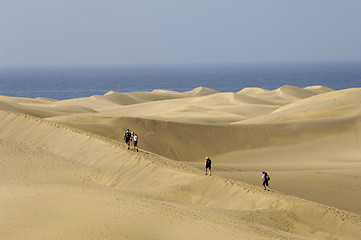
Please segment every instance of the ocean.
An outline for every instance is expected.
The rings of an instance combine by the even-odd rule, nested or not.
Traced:
[[[60,100],[92,96],[93,95],[102,95],[110,91],[124,92],[143,91],[151,91],[155,89],[173,90],[183,92],[202,86],[214,89],[223,92],[237,92],[247,87],[257,87],[271,90],[276,89],[284,85],[290,85],[302,88],[308,86],[321,85],[337,90],[355,87],[361,87],[361,62],[312,62],[307,63],[268,63],[193,65],[133,66],[53,67],[0,67],[0,95],[31,98],[42,97],[51,98]]]

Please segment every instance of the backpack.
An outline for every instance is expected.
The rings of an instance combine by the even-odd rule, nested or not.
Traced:
[[[130,132],[126,132],[125,134],[126,138],[130,138],[131,137],[131,133]]]
[[[211,165],[211,160],[209,159],[207,159],[207,165]]]
[[[265,177],[267,180],[268,181],[270,181],[270,177],[267,173]]]

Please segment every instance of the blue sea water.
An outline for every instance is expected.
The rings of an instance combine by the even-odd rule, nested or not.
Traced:
[[[290,85],[303,88],[307,86],[322,85],[337,90],[355,87],[361,87],[361,62],[313,62],[308,63],[262,63],[211,65],[174,65],[152,66],[114,66],[80,67],[0,67],[0,95],[23,97],[31,98],[42,97],[52,98],[60,100],[98,95],[102,95],[109,91],[127,92],[138,91],[151,91],[155,89],[161,89],[179,91],[187,91],[202,86],[225,92],[236,92],[247,87],[257,87],[271,90],[276,89],[284,85]]]

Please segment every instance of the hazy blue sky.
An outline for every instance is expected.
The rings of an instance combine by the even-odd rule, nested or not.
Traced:
[[[0,0],[0,65],[83,65],[106,64],[155,64],[247,62],[337,60],[361,60],[361,0],[186,0],[62,0]]]

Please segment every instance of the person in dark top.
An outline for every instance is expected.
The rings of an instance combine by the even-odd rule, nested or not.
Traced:
[[[131,137],[131,133],[128,128],[124,135],[124,140],[128,147],[128,151],[130,148],[130,143]]]
[[[205,166],[205,175],[207,175],[208,171],[207,173],[207,169],[209,169],[209,174],[211,177],[211,159],[208,157],[206,157]]]
[[[270,191],[269,183],[270,179],[269,175],[266,173],[268,172],[262,171],[262,177],[264,189],[265,191],[268,187],[268,191]]]

